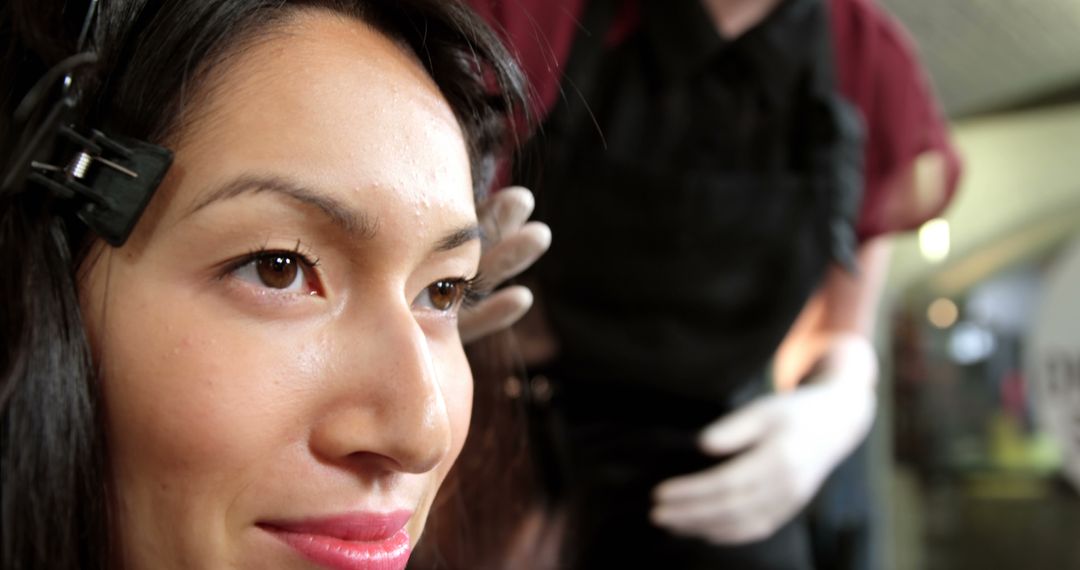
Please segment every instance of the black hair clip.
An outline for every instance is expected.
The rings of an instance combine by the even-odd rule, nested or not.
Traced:
[[[78,53],[63,60],[49,70],[27,94],[16,110],[14,117],[16,123],[24,126],[12,167],[0,181],[0,193],[6,193],[31,182],[47,188],[57,198],[74,203],[78,217],[111,245],[118,247],[125,242],[172,162],[173,154],[168,149],[135,139],[108,135],[92,128],[87,135],[77,130],[72,121],[77,102],[72,73],[76,68],[95,63],[97,54],[81,51],[97,10],[97,0],[91,0],[78,42]],[[60,97],[35,128],[27,128],[33,116],[40,116],[41,103],[49,99],[49,93],[61,78]]]
[[[108,136],[100,131],[92,129],[88,135],[81,134],[70,124],[57,120],[73,104],[66,98],[59,102],[42,127],[55,129],[51,135],[55,141],[52,156],[60,160],[47,162],[32,160],[27,180],[47,188],[59,199],[79,201],[77,216],[111,245],[118,247],[125,242],[172,162],[173,154],[168,149],[134,139]]]

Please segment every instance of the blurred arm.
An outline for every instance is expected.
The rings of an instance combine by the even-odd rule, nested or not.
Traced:
[[[859,273],[854,275],[836,266],[830,268],[822,286],[808,302],[778,350],[774,363],[774,377],[777,388],[781,390],[792,389],[808,378],[825,375],[873,389],[877,374],[876,358],[873,354],[872,339],[877,307],[884,284],[890,253],[888,240],[878,238],[862,245],[858,251]]]

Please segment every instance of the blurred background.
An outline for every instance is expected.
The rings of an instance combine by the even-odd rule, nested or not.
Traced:
[[[878,0],[909,28],[945,106],[967,169],[956,199],[944,217],[894,241],[894,255],[876,343],[883,358],[882,411],[873,438],[876,495],[881,498],[882,558],[886,569],[1080,568],[1080,363],[1080,0]]]

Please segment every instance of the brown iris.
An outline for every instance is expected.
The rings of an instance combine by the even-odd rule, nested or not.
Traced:
[[[461,295],[461,284],[453,281],[437,281],[428,287],[429,294],[432,306],[439,310],[445,311],[451,309],[458,300]]]
[[[278,289],[284,289],[293,284],[299,271],[298,262],[295,256],[277,253],[271,253],[258,257],[255,262],[257,274],[261,282],[268,287]]]

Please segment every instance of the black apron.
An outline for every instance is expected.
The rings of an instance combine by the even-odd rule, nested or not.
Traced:
[[[760,378],[774,352],[833,259],[851,267],[855,248],[854,222],[862,190],[862,148],[858,117],[836,92],[825,7],[815,0],[787,0],[765,22],[729,46],[748,74],[769,64],[771,34],[796,34],[807,48],[794,89],[798,100],[778,119],[762,106],[744,127],[733,129],[727,116],[712,120],[709,103],[689,113],[658,96],[644,108],[621,104],[619,73],[639,72],[619,63],[620,57],[638,57],[634,44],[605,51],[603,30],[608,29],[615,7],[611,0],[588,1],[583,28],[573,47],[563,83],[563,95],[525,155],[539,159],[516,177],[537,191],[537,217],[552,226],[553,244],[534,272],[549,320],[562,348],[556,366],[587,382],[641,385],[667,393],[723,401],[751,378]],[[633,124],[686,123],[683,139],[670,144],[666,156],[647,156],[650,141],[619,141],[651,135]],[[696,91],[706,94],[689,104],[708,100],[709,83],[730,80],[702,72]],[[732,130],[747,140],[721,140]]]
[[[701,427],[768,390],[765,376],[771,357],[832,260],[853,268],[855,246],[854,223],[862,190],[861,136],[858,118],[836,92],[825,7],[817,0],[786,0],[762,24],[728,46],[726,72],[696,74],[690,101],[667,100],[662,92],[624,99],[622,73],[650,73],[621,59],[646,57],[642,40],[606,49],[603,39],[618,6],[611,0],[590,1],[566,68],[561,99],[525,153],[515,177],[537,191],[537,218],[550,224],[555,240],[532,275],[561,350],[556,360],[532,371],[555,382],[550,404],[534,407],[533,444],[550,494],[571,506],[564,567],[812,568],[809,536],[800,517],[763,543],[719,550],[700,541],[675,538],[647,521],[652,488],[663,479],[713,466],[719,459],[702,456],[695,444]],[[769,106],[768,85],[748,90],[747,117],[732,126],[730,114],[712,113],[711,89],[719,85],[715,106],[732,103],[723,90],[725,80],[753,83],[763,78],[731,77],[731,70],[753,74],[775,57],[776,34],[806,47],[783,96],[793,102],[781,110]],[[651,133],[650,125],[671,126]]]

